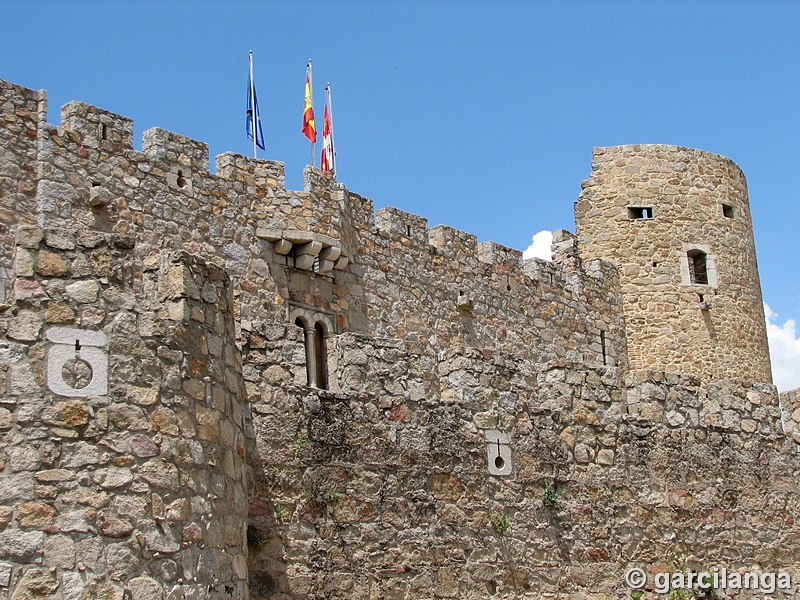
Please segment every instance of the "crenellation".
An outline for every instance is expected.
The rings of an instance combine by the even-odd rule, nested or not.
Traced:
[[[473,260],[477,255],[477,236],[451,227],[446,225],[438,225],[429,229],[429,239],[432,246],[437,249],[437,253],[443,255],[453,257],[465,262]]]
[[[795,482],[800,457],[796,393],[778,395],[763,372],[746,368],[766,337],[752,309],[760,299],[744,177],[730,160],[687,148],[644,145],[594,149],[591,174],[576,206],[578,233],[554,231],[553,260],[523,259],[520,251],[491,242],[394,208],[379,208],[317,168],[306,167],[303,191],[286,190],[284,164],[228,153],[216,156],[216,174],[209,173],[208,145],[159,128],[145,132],[142,153],[131,148],[133,121],[76,101],[63,108],[63,128],[43,121],[44,94],[0,81],[0,220],[4,244],[0,275],[8,289],[0,320],[0,597],[81,594],[85,597],[260,599],[393,597],[528,598],[564,596],[594,600],[626,596],[624,570],[662,560],[671,569],[688,553],[705,566],[782,568],[795,572],[800,511]],[[707,284],[696,280],[704,265],[687,261],[695,250],[705,253]],[[502,534],[491,523],[500,514],[509,520]],[[640,334],[658,328],[659,344]]]
[[[402,236],[407,237],[410,243],[428,243],[428,220],[423,217],[397,209],[393,207],[385,207],[376,211],[376,226],[379,231],[389,233],[396,236]]]
[[[127,150],[133,150],[133,120],[129,118],[100,108],[76,101],[71,101],[61,108],[61,120],[62,126],[65,130],[77,133],[82,136],[82,142],[86,147],[95,148],[121,153]]]
[[[498,265],[503,265],[507,269],[518,270],[522,259],[522,252],[518,250],[504,246],[495,242],[488,241],[478,244],[478,260],[483,263]]]
[[[188,171],[182,175],[187,181],[191,179],[193,173],[201,174],[209,172],[209,161],[208,144],[189,138],[185,136],[156,127],[146,130],[142,137],[142,145],[143,153],[151,158],[155,164],[168,165],[169,172],[177,174],[178,170],[182,173],[182,167]],[[185,187],[178,183],[178,187]]]

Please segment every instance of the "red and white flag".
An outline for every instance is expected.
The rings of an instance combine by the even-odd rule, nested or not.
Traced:
[[[323,142],[321,158],[321,169],[336,174],[336,165],[333,131],[333,125],[330,90],[330,83],[326,88],[326,100],[324,109],[323,130]]]

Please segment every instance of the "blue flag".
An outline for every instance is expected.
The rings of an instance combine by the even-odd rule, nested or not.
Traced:
[[[255,140],[257,146],[263,150],[265,149],[264,140],[257,100],[256,91],[252,79],[248,76],[247,110],[246,125],[246,130],[248,139],[253,140],[254,133],[253,116],[255,113],[255,120],[257,124],[255,128],[256,139]]]

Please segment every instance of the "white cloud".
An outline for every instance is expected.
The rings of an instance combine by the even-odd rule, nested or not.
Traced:
[[[772,311],[765,302],[764,306],[767,330],[774,383],[780,391],[786,391],[800,387],[800,342],[795,320],[791,319],[786,320],[782,325],[778,325],[777,320],[778,314]]]
[[[523,258],[527,259],[535,257],[550,261],[552,260],[551,248],[552,236],[552,231],[543,230],[533,235],[532,240],[533,243],[523,252]]]

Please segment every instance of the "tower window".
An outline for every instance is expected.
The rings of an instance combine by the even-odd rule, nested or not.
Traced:
[[[733,219],[734,217],[734,209],[732,205],[722,203],[722,212],[723,216],[729,218]]]
[[[690,279],[691,284],[706,285],[708,284],[708,280],[706,254],[699,250],[691,250],[687,253]]]
[[[646,219],[652,219],[654,216],[653,207],[627,207],[627,214],[629,219],[639,220]]]

